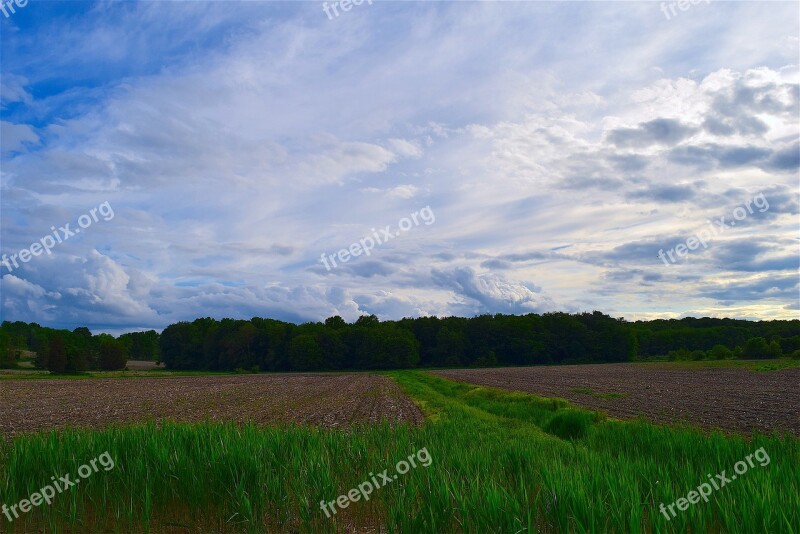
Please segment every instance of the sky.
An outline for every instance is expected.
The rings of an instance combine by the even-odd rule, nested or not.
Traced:
[[[115,333],[155,328],[200,317],[267,317],[296,322],[374,314],[383,320],[423,316],[599,311],[630,320],[710,316],[752,319],[799,318],[800,3],[700,1],[681,11],[673,2],[426,2],[374,0],[350,6],[328,2],[81,2],[31,1],[0,17],[0,249],[0,313],[5,320]]]

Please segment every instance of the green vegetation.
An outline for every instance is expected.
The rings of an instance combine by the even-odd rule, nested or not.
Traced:
[[[783,358],[774,360],[715,360],[681,361],[669,362],[670,368],[675,369],[727,368],[742,368],[754,371],[766,371],[777,370],[800,367],[800,360],[796,359]],[[639,362],[635,365],[649,366],[667,362],[667,360],[659,361],[655,361]]]
[[[244,320],[204,318],[170,325],[161,334],[152,331],[124,334],[118,338],[112,365],[101,361],[102,350],[115,342],[108,334],[93,335],[86,327],[60,331],[34,324],[2,322],[0,330],[0,367],[14,367],[21,351],[37,352],[36,366],[74,374],[107,366],[118,368],[120,359],[163,361],[168,368],[179,370],[291,372],[295,371],[379,370],[442,367],[481,367],[616,362],[653,359],[667,356],[671,360],[685,361],[743,359],[774,359],[784,356],[800,360],[800,321],[749,321],[711,318],[628,322],[595,312],[578,314],[550,313],[518,316],[497,314],[470,318],[450,317],[427,317],[380,322],[376,316],[363,316],[350,325],[337,315],[319,323],[294,324],[263,318]],[[47,361],[53,345],[63,342],[65,355],[57,349],[52,362]]]
[[[48,506],[40,506],[12,526],[61,531],[115,529],[120,532],[172,526],[196,530],[333,532],[349,525],[400,532],[531,532],[539,530],[568,532],[799,532],[800,522],[800,440],[787,436],[729,436],[682,427],[659,427],[641,421],[619,422],[573,406],[565,401],[450,382],[415,370],[390,373],[431,417],[422,427],[375,425],[340,431],[298,427],[252,427],[217,423],[148,425],[28,435],[0,444],[0,502],[15,503],[48,482],[51,476],[75,472],[78,466],[107,450],[117,463],[114,470],[96,473]],[[320,509],[320,500],[330,501],[387,467],[392,474],[396,462],[425,447],[434,461],[428,468],[419,467],[373,493],[371,501],[354,503],[328,520]],[[763,446],[771,461],[765,468],[756,463],[748,472],[668,522],[658,511],[659,503],[669,504],[707,480],[707,474],[732,472],[733,465]]]
[[[638,348],[637,356],[644,358],[670,355],[671,359],[688,360],[737,358],[752,359],[765,359],[791,355],[800,348],[800,320],[770,321],[750,321],[731,319],[718,319],[705,317],[666,320],[638,321],[630,324],[636,336]]]
[[[8,334],[0,328],[0,369],[13,368],[17,368],[16,356],[9,346]]]
[[[107,334],[92,335],[88,328],[80,327],[71,331],[46,328],[34,323],[12,322],[4,321],[0,327],[0,335],[5,341],[0,343],[0,368],[19,368],[21,354],[30,351],[36,354],[33,362],[36,368],[45,369],[55,374],[80,374],[89,370],[110,369],[123,369],[128,358],[128,350],[125,343]]]
[[[758,364],[754,365],[753,369],[757,371],[774,371],[792,368],[800,367],[800,361],[797,360],[781,359],[768,362],[759,362]]]

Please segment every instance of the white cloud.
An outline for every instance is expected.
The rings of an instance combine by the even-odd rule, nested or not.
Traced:
[[[768,12],[747,3],[716,3],[666,22],[655,4],[581,3],[380,4],[330,23],[316,6],[300,3],[280,12],[270,3],[243,3],[235,10],[209,2],[98,7],[73,26],[43,25],[36,58],[17,37],[4,33],[3,101],[2,253],[13,253],[106,199],[114,206],[117,217],[2,280],[4,317],[72,324],[159,326],[204,315],[272,315],[294,321],[374,312],[382,316],[587,309],[644,314],[716,309],[722,299],[709,265],[722,246],[668,271],[655,256],[661,247],[762,189],[775,196],[775,210],[738,235],[775,244],[770,261],[787,251],[786,240],[795,236],[792,148],[799,138],[797,58],[785,52],[798,32],[797,7],[778,3]],[[436,212],[436,224],[410,232],[332,274],[320,267],[319,258],[427,206]],[[792,315],[782,294],[765,295],[762,302],[743,301],[753,294],[742,273],[730,273],[734,306],[768,317]],[[66,89],[42,95],[48,78],[63,77]],[[609,142],[623,128],[622,143]]]

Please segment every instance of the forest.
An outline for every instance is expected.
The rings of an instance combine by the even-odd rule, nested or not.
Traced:
[[[31,323],[4,321],[0,327],[0,367],[14,368],[25,355],[32,357],[35,366],[56,373],[76,373],[95,369],[111,370],[124,369],[128,359],[160,361],[169,369],[182,370],[269,372],[400,369],[424,367],[478,367],[615,362],[667,357],[672,360],[800,358],[800,320],[752,321],[730,319],[692,318],[630,322],[596,312],[575,314],[559,313],[516,315],[483,315],[471,318],[451,317],[406,318],[398,321],[381,321],[374,315],[362,316],[350,324],[337,315],[323,321],[298,325],[273,319],[255,318],[248,320],[202,318],[170,325],[160,333],[153,330],[123,334],[116,338],[108,334],[93,335],[86,326],[70,330],[58,330]]]

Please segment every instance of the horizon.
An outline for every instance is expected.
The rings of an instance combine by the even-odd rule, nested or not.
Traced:
[[[800,318],[784,319],[753,319],[722,317],[693,317],[644,319],[630,320],[624,317],[617,317],[606,314],[598,310],[588,311],[571,312],[555,311],[539,313],[535,312],[530,312],[523,314],[484,314],[472,316],[427,316],[423,318],[433,318],[441,320],[454,319],[452,318],[469,320],[481,317],[524,317],[532,315],[539,317],[548,314],[567,314],[572,316],[589,315],[600,313],[612,319],[630,324],[639,323],[647,323],[657,321],[681,321],[687,319],[703,320],[708,319],[721,321],[726,320],[753,322],[767,322],[800,321]],[[160,328],[125,330],[118,331],[99,328],[93,331],[84,325],[80,325],[74,328],[63,328],[44,325],[38,325],[43,328],[51,328],[55,330],[73,331],[79,328],[88,328],[92,335],[109,334],[118,337],[125,334],[154,331],[160,334],[168,327],[180,322],[191,323],[200,320],[209,319],[219,322],[225,321],[250,322],[258,320],[275,321],[281,322],[298,327],[309,324],[317,324],[324,325],[327,320],[338,316],[332,316],[316,321],[296,322],[286,321],[270,317],[225,317],[199,316],[192,319],[182,320]],[[421,317],[403,317],[398,319],[388,319],[382,320],[378,318],[380,323],[419,319]],[[344,323],[351,326],[356,324],[356,320]],[[367,314],[359,317],[369,317]],[[28,324],[39,324],[37,323],[24,323]]]
[[[594,310],[628,321],[711,317],[757,321],[800,319],[798,231],[800,173],[800,3],[771,2],[767,13],[759,3],[706,1],[675,9],[675,2],[460,3],[363,1],[344,10],[341,2],[155,2],[151,3],[21,2],[0,16],[0,319],[118,335],[206,317],[264,317],[299,324],[339,315],[349,323],[372,313],[382,321],[425,316],[519,315]]]

